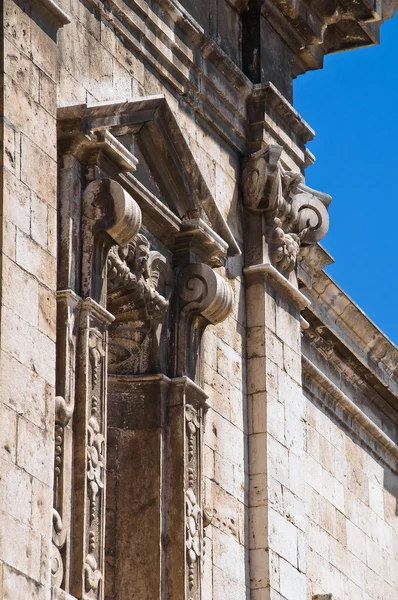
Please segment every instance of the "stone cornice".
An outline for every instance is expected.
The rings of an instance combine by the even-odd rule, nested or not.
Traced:
[[[327,410],[332,413],[337,420],[342,421],[344,425],[350,424],[350,429],[360,440],[364,438],[363,432],[366,432],[366,437],[370,438],[368,445],[372,451],[395,471],[397,470],[398,456],[398,447],[396,443],[378,427],[375,423],[314,364],[310,359],[303,355],[302,357],[303,377],[303,388],[308,390],[311,394],[315,398],[324,405]],[[316,392],[313,387],[317,388]]]
[[[72,22],[68,14],[62,10],[54,0],[31,0],[33,5],[41,11],[44,16],[47,16],[50,21],[58,28],[62,27]]]
[[[302,287],[301,292],[311,301],[311,308],[308,316],[304,315],[308,321],[312,313],[322,324],[349,352],[358,363],[366,376],[366,372],[373,382],[378,380],[381,394],[385,388],[398,397],[398,349],[376,326],[336,283],[324,271],[313,273],[311,287]]]
[[[309,307],[311,303],[307,298],[274,267],[270,264],[263,264],[250,266],[244,269],[244,274],[249,285],[261,282],[268,282],[277,292],[299,310],[302,310]]]

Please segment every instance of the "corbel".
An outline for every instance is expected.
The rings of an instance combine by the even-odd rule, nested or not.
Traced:
[[[281,160],[282,147],[278,145],[270,145],[244,159],[242,175],[243,181],[243,199],[246,207],[250,213],[259,213],[264,225],[263,233],[267,246],[269,263],[282,274],[288,277],[289,273],[295,270],[300,252],[302,247],[319,242],[326,234],[329,227],[329,220],[328,209],[331,201],[331,197],[306,186],[302,174],[284,170]]]
[[[225,320],[232,310],[233,300],[233,294],[230,284],[209,266],[203,263],[188,264],[179,272],[177,280],[177,296],[176,301],[178,313],[175,335],[175,346],[174,367],[176,376],[188,376],[194,381],[201,381],[201,375],[197,370],[197,364],[200,353],[201,340],[205,327],[210,324],[214,325]]]

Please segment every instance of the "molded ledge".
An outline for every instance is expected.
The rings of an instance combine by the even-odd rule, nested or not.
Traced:
[[[395,462],[395,467],[398,460],[398,447],[370,418],[349,398],[312,363],[307,357],[303,355],[302,361],[304,380],[304,388],[305,386],[305,374],[317,384],[327,397],[339,404],[350,416],[355,421],[367,432],[369,436],[379,444],[385,452],[391,456]]]
[[[299,310],[302,310],[311,306],[311,302],[293,285],[274,267],[268,263],[250,266],[243,270],[249,285],[265,281],[271,285],[276,291],[279,294]]]
[[[34,4],[40,8],[44,8],[49,15],[51,19],[57,27],[61,27],[70,23],[71,23],[71,19],[57,4],[54,0],[34,0]]]

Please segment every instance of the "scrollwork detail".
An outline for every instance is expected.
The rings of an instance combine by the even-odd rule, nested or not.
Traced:
[[[289,273],[295,268],[302,245],[315,243],[321,240],[327,233],[329,226],[328,208],[331,201],[331,196],[312,189],[304,184],[304,178],[301,173],[286,171],[281,164],[282,147],[277,145],[270,145],[243,160],[243,196],[246,207],[253,212],[261,212],[264,216],[266,227],[266,240],[270,246],[270,258],[274,265],[282,272]]]

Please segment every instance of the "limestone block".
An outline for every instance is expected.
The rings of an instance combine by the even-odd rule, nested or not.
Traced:
[[[4,41],[4,54],[7,73],[15,83],[35,101],[39,103],[39,70],[32,62],[27,55],[21,52],[19,48],[6,37]]]
[[[218,413],[226,419],[231,420],[230,392],[231,386],[229,380],[216,372],[214,369],[209,366],[205,365],[204,372],[205,370],[204,376],[205,382],[204,389],[211,399],[212,408]]]
[[[283,488],[283,509],[284,515],[288,521],[292,523],[296,528],[301,530],[301,532],[304,532],[306,528],[306,517],[304,508],[304,504],[302,499],[293,494],[288,488]]]
[[[48,596],[48,589],[41,585],[36,581],[17,571],[5,565],[4,566],[4,579],[2,600],[47,600]]]
[[[224,489],[232,495],[234,491],[234,465],[216,452],[214,454],[215,461],[214,462],[214,481]]]
[[[296,310],[289,307],[288,303],[280,299],[280,305],[276,313],[276,333],[281,340],[292,348],[295,352],[299,353],[301,345],[300,328],[299,316]]]
[[[251,579],[250,583],[251,589],[257,589],[266,588],[269,583],[270,569],[270,559],[269,552],[265,549],[251,549],[250,552],[250,558],[251,572],[257,575],[256,579]]]
[[[215,528],[213,531],[213,555],[214,565],[225,572],[227,575],[243,585],[245,585],[245,547],[232,537]]]
[[[17,416],[15,412],[2,403],[0,405],[0,455],[1,459],[13,463],[16,459],[16,448],[17,426]]]
[[[244,439],[240,430],[231,423],[211,409],[207,412],[206,421],[206,443],[214,450],[231,462],[241,467],[244,467]]]
[[[295,381],[301,385],[302,380],[301,359],[301,355],[299,354],[288,345],[284,343],[283,350],[283,365],[284,369],[289,376]]]
[[[213,570],[213,598],[221,598],[225,597],[226,590],[228,590],[228,600],[244,600],[247,598],[248,590],[246,586],[214,565]]]
[[[2,343],[4,349],[20,362],[30,369],[36,371],[38,375],[52,385],[54,384],[55,370],[55,345],[49,338],[23,320],[5,306],[2,315],[3,338]]]
[[[39,428],[22,417],[20,417],[18,421],[17,463],[22,468],[46,485],[51,487],[53,472],[52,456],[53,444],[52,435]]]
[[[329,500],[331,504],[335,506],[339,511],[343,513],[345,512],[344,493],[344,488],[342,484],[327,471],[324,469],[322,469],[322,484],[323,494],[325,498]]]
[[[21,232],[17,231],[16,250],[16,262],[24,269],[36,277],[40,283],[42,283],[50,289],[54,290],[56,286],[56,261],[54,257],[30,238]]]
[[[350,521],[348,519],[346,524],[347,534],[347,548],[356,556],[363,562],[366,564],[366,538],[365,533]]]
[[[3,286],[3,303],[16,314],[21,318],[29,323],[33,326],[37,326],[38,322],[38,287],[37,280],[6,257],[3,258],[3,278],[8,284]]]
[[[0,382],[2,393],[2,400],[17,413],[25,416],[27,420],[42,428],[51,427],[52,421],[48,414],[48,406],[50,406],[50,386],[32,370],[8,354],[2,351],[0,359]],[[14,441],[10,448],[15,446],[16,432]],[[7,422],[7,418],[3,417],[3,422]],[[11,451],[11,457],[15,453]],[[12,426],[9,431],[13,431]]]
[[[300,457],[303,456],[305,445],[305,437],[306,432],[305,423],[303,417],[299,417],[287,406],[284,411],[285,419],[284,427],[285,435],[285,445],[290,451]]]
[[[250,474],[249,481],[250,488],[249,491],[249,502],[251,507],[262,506],[266,504],[268,499],[268,491],[263,473],[256,474]]]
[[[250,436],[249,440],[250,458],[250,474],[253,475],[260,474],[264,474],[267,472],[268,454],[268,435],[264,432],[262,433],[254,433]]]
[[[218,485],[208,479],[206,482],[206,502],[207,506],[211,507],[213,511],[213,517],[211,531],[210,527],[206,528],[206,537],[212,537],[212,532],[216,528],[240,542],[241,544],[245,544],[245,529],[246,525],[245,518],[245,507],[241,502]]]
[[[39,330],[55,342],[56,340],[56,301],[54,292],[50,291],[43,286],[39,286]]]
[[[267,504],[263,506],[259,506],[251,507],[250,513],[249,546],[250,549],[267,549],[269,545],[269,534],[270,532],[268,522],[269,508]]]
[[[54,81],[56,82],[58,57],[56,43],[52,35],[48,35],[48,23],[43,22],[42,10],[38,7],[33,6],[32,9],[31,32],[31,51],[33,62]]]
[[[248,361],[247,369],[248,385],[247,390],[249,394],[253,394],[257,392],[261,392],[266,390],[266,372],[263,358],[253,358]]]
[[[32,503],[31,525],[33,530],[43,535],[43,543],[49,540],[49,536],[51,536],[52,518],[52,488],[43,483],[33,476],[31,489]]]
[[[369,479],[369,506],[380,518],[384,519],[384,489]],[[396,499],[395,497],[392,503],[396,505]]]
[[[57,88],[55,82],[42,71],[39,71],[39,103],[48,113],[54,117],[56,116],[57,100]]]
[[[303,468],[303,462],[302,457],[298,457],[294,454],[292,452],[289,456],[288,472],[289,478],[289,489],[300,498],[304,498],[305,486],[306,482],[302,472]]]
[[[5,77],[5,92],[4,105],[8,120],[32,141],[34,141],[42,151],[55,160],[56,158],[56,128],[55,119],[14,82],[11,78]]]
[[[3,561],[21,573],[30,577],[38,582],[40,579],[41,557],[41,536],[27,526],[14,520],[11,516],[0,512],[0,551]],[[4,576],[3,587],[7,590],[7,576]],[[9,599],[16,600],[13,594]],[[12,588],[10,586],[7,593],[10,593]],[[30,598],[30,596],[26,596],[22,599]]]
[[[31,25],[31,22],[29,14],[30,5],[27,0],[23,0],[17,3],[12,0],[6,0],[4,4],[5,11],[4,20],[4,33],[17,47],[20,50],[28,56],[30,55]]]
[[[4,181],[3,212],[5,220],[10,221],[27,234],[30,234],[30,191],[28,187],[8,170],[4,170]]]
[[[269,511],[269,547],[273,550],[280,556],[284,558],[294,566],[297,566],[298,559],[297,554],[297,528],[285,518],[273,509],[270,506]]]
[[[56,189],[57,179],[57,173],[56,162],[38,146],[23,135],[21,139],[21,180],[44,200],[56,209],[57,201]],[[51,126],[55,129],[55,122]]]
[[[287,562],[281,558],[280,561],[280,591],[282,596],[288,600],[295,600],[298,598],[306,598],[306,576],[293,567]]]
[[[319,525],[324,529],[331,535],[336,538],[337,536],[337,523],[336,510],[334,506],[327,500],[321,495],[319,497]]]
[[[33,191],[31,197],[31,236],[33,240],[43,248],[47,249],[48,214],[47,213],[47,203],[42,201]]]
[[[28,526],[30,526],[32,506],[32,485],[31,476],[22,469],[5,461],[0,458],[0,504],[4,512],[10,515],[16,520]]]
[[[296,416],[300,418],[303,416],[305,405],[305,401],[301,390],[301,386],[299,385],[293,380],[283,371],[279,369],[278,374],[278,399],[287,407],[289,411],[293,412]]]
[[[20,132],[13,126],[6,123],[3,126],[3,132],[4,148],[3,161],[5,169],[7,170],[16,176],[18,176],[20,171]]]
[[[286,487],[289,487],[289,452],[287,448],[269,435],[267,439],[268,466],[264,473],[267,472]]]
[[[2,240],[2,251],[4,255],[8,256],[11,260],[15,261],[16,255],[16,234],[17,228],[10,222],[4,221],[3,225]]]

